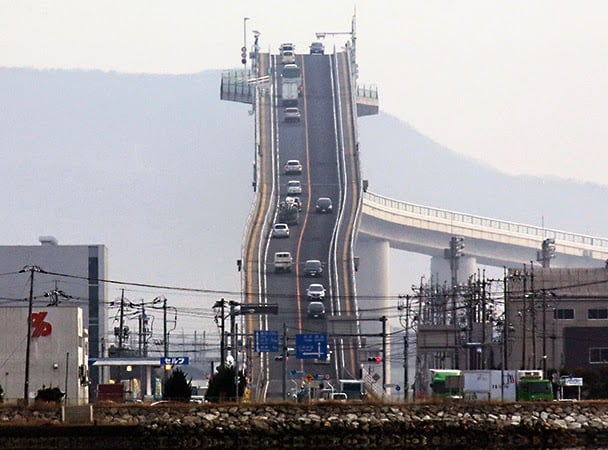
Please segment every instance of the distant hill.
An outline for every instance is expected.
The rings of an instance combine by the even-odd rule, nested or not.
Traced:
[[[61,244],[103,243],[108,247],[110,277],[121,280],[238,291],[240,281],[235,262],[240,256],[242,237],[252,199],[253,123],[246,105],[219,101],[220,70],[188,75],[128,75],[109,72],[0,68],[0,138],[3,218],[0,227],[2,245],[35,245],[39,235],[55,235]],[[608,187],[565,180],[509,176],[446,149],[390,115],[360,118],[359,127],[364,177],[370,180],[370,191],[420,204],[538,225],[554,228],[594,235],[608,236],[608,213],[603,203],[608,196]],[[207,302],[214,301],[218,295],[210,294]],[[429,267],[419,267],[422,275]]]

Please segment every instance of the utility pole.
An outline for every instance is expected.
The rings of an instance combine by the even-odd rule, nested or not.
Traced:
[[[542,359],[542,364],[543,376],[547,377],[546,376],[546,363],[547,359],[546,338],[546,291],[547,290],[543,289],[542,294],[542,309],[543,313],[542,324],[542,350],[543,354]],[[543,275],[543,286],[544,284],[544,273]],[[553,363],[554,365],[554,360]]]
[[[19,273],[30,272],[30,285],[28,303],[27,333],[26,348],[25,380],[24,381],[24,404],[27,405],[29,400],[29,379],[30,369],[31,347],[32,324],[33,304],[33,294],[34,276],[34,272],[42,272],[39,266],[25,266]]]
[[[507,277],[507,270],[505,266],[503,269],[503,286],[504,308],[503,314],[504,316],[503,323],[502,362],[502,366],[504,370],[507,370],[508,346],[507,348],[508,342],[509,320],[508,310],[509,296],[509,287]],[[504,379],[502,383],[504,386]]]
[[[531,294],[531,311],[532,329],[531,334],[532,342],[532,369],[538,369],[538,362],[536,358],[537,353],[536,352],[536,308],[535,303],[534,270],[533,263],[534,262],[530,261],[531,275],[531,288],[530,286]]]
[[[526,348],[527,344],[526,340],[527,334],[526,330],[527,322],[526,318],[527,314],[527,304],[526,300],[527,282],[527,277],[526,266],[524,263],[523,279],[522,302],[523,303],[522,312],[522,358],[521,369],[524,370],[526,369]]]
[[[122,289],[121,292],[120,310],[119,331],[119,342],[118,357],[122,356],[123,345],[124,325],[124,289]]]
[[[168,356],[169,350],[168,336],[167,327],[167,299],[163,297],[163,337],[164,351],[164,355],[165,359]]]
[[[382,323],[382,381],[382,389],[384,395],[386,392],[387,370],[387,365],[386,361],[387,357],[387,329],[386,331],[387,323],[387,317],[383,315],[381,319]]]
[[[451,286],[452,308],[452,324],[455,330],[454,333],[455,340],[454,345],[454,369],[459,369],[458,327],[457,318],[456,319],[457,309],[457,298],[458,278],[459,260],[462,255],[463,257],[464,239],[463,237],[454,236],[450,239],[449,248],[444,249],[444,258],[449,260],[451,272]]]
[[[220,329],[220,366],[224,366],[225,362],[225,317],[224,313],[225,307],[225,300],[226,299],[222,298],[214,304],[214,308],[220,308],[220,321],[219,325]],[[217,315],[216,317],[216,324],[217,322]]]
[[[287,345],[287,327],[286,323],[283,323],[282,347],[282,389],[282,394],[283,400],[287,400],[287,389],[286,385],[287,371],[287,352],[288,354]]]

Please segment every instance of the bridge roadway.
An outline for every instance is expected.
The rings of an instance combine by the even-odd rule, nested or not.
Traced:
[[[297,63],[303,71],[303,95],[299,98],[300,123],[284,122],[284,108],[279,97],[281,66],[276,55],[260,54],[260,77],[271,73],[272,85],[260,90],[256,100],[257,181],[258,194],[251,214],[244,244],[244,303],[278,304],[279,316],[264,315],[248,316],[244,324],[247,336],[252,336],[254,330],[273,330],[285,335],[290,357],[276,360],[280,353],[255,353],[249,350],[250,371],[256,398],[278,398],[296,391],[307,374],[334,384],[338,378],[355,378],[357,369],[356,344],[352,341],[357,334],[354,299],[353,238],[357,214],[360,209],[361,184],[356,153],[356,112],[351,87],[348,54],[341,52],[331,55],[297,55]],[[303,205],[299,225],[292,225],[290,239],[271,239],[270,228],[276,220],[277,203],[285,197],[287,181],[295,179],[301,181],[303,191],[300,197]],[[319,364],[313,360],[295,358],[295,334],[327,334],[331,357],[329,363]],[[327,290],[325,305],[327,314],[323,320],[307,317],[308,302],[305,289],[313,282],[321,282]],[[273,256],[276,251],[290,251],[294,258],[292,273],[274,273]],[[320,259],[325,267],[321,279],[303,277],[303,264],[308,259]],[[314,206],[318,197],[331,197],[335,210],[330,214],[315,214]],[[288,159],[299,159],[304,167],[301,175],[285,175],[282,169]],[[334,318],[342,319],[339,327],[334,328]]]
[[[551,262],[551,267],[596,267],[604,265],[608,257],[608,239],[539,227],[414,204],[366,192],[363,197],[363,212],[358,232],[361,239],[370,238],[389,242],[391,247],[443,259],[444,253],[452,236],[463,236],[465,245],[465,254],[481,264],[499,267],[515,267],[535,259],[544,239],[551,238],[555,240],[555,257]]]

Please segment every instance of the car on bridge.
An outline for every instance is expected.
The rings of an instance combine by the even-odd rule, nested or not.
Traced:
[[[284,223],[277,223],[273,225],[272,232],[272,237],[275,238],[289,238],[290,234],[290,230],[288,225]]]
[[[323,270],[323,266],[320,260],[310,259],[312,260],[306,260],[304,266],[303,270],[304,276],[311,277],[318,277],[322,276]]]
[[[279,51],[281,55],[285,51],[295,51],[295,46],[293,43],[287,42],[286,43],[282,43],[279,47]]]
[[[318,301],[314,301],[309,303],[308,307],[307,312],[309,318],[324,318],[325,316],[325,307],[323,303]]]
[[[284,64],[291,64],[295,63],[295,54],[293,51],[289,50],[283,50],[281,54],[281,63]]]
[[[317,201],[315,207],[316,212],[321,213],[331,213],[333,209],[333,205],[331,199],[327,197],[320,197]]]
[[[293,196],[286,196],[285,201],[286,204],[291,204],[295,205],[298,210],[298,211],[302,211],[302,203],[299,197]]]
[[[324,55],[325,48],[323,43],[321,42],[312,42],[309,48],[310,50],[310,55],[318,54],[319,55]]]
[[[300,181],[296,180],[289,180],[287,186],[287,194],[290,195],[298,195],[302,194],[302,189]]]
[[[290,252],[282,251],[284,252],[276,252],[274,255],[274,268],[276,273],[285,272],[290,272],[293,264],[293,258]]]
[[[323,285],[319,283],[313,283],[308,286],[307,291],[307,296],[309,300],[324,300],[325,298],[326,291]]]
[[[298,107],[287,107],[286,109],[285,107],[284,117],[284,121],[287,122],[299,122],[301,117],[300,112]]]
[[[291,159],[293,160],[289,160],[285,163],[284,170],[285,174],[301,174],[302,172],[302,166],[299,160],[295,159]]]

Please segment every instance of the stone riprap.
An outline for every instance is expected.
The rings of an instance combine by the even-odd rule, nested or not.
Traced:
[[[428,403],[402,404],[325,402],[310,405],[294,404],[189,405],[165,404],[154,406],[126,404],[122,405],[93,405],[94,424],[88,425],[73,425],[62,423],[60,408],[35,408],[0,407],[0,449],[30,448],[47,449],[55,448],[124,449],[200,448],[213,449],[239,448],[325,449],[430,448],[505,449],[522,448],[608,448],[608,402],[559,402],[507,404],[479,403]]]

